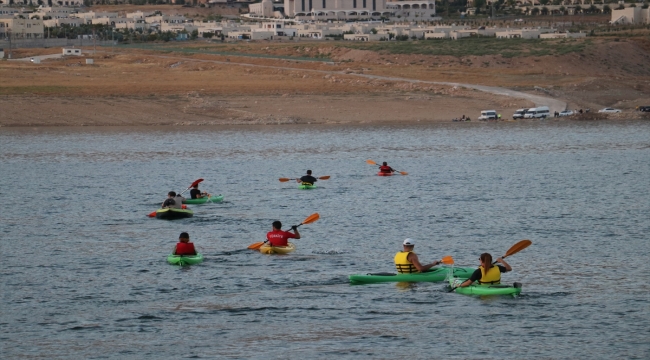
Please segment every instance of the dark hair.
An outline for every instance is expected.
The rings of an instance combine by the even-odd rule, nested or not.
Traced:
[[[189,240],[189,234],[187,232],[183,232],[179,235],[179,239],[182,238],[188,238]]]
[[[485,272],[487,272],[491,267],[492,262],[492,258],[491,254],[487,253],[482,253],[480,256],[480,260],[481,260],[483,264],[488,264],[488,268],[484,268]]]
[[[313,174],[312,173],[312,171],[311,170],[307,170],[306,174],[307,173],[309,175]]]
[[[170,196],[174,197],[176,196],[176,192],[172,191],[171,191],[167,194]]]
[[[383,162],[382,166],[383,164],[383,166],[387,166],[387,162]]]
[[[272,225],[275,229],[279,229],[278,230],[282,228],[282,223],[279,221],[274,221],[272,224]]]

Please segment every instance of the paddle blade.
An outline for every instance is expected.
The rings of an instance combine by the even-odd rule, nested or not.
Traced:
[[[308,217],[301,223],[302,225],[307,224],[313,223],[313,222],[317,221],[320,217],[321,216],[317,213],[314,213]]]
[[[446,256],[442,258],[440,262],[447,265],[452,265],[454,264],[454,260],[453,260],[452,256]]]
[[[287,182],[291,180],[292,179],[286,178],[279,178],[279,181],[282,182]]]
[[[149,214],[148,213],[148,217],[155,217],[156,215],[156,211],[153,212]]]
[[[408,175],[408,173],[403,171],[398,172],[402,175]]]
[[[249,247],[248,245],[248,249],[255,250],[257,250],[264,245],[264,242],[257,242],[253,244],[252,243]]]
[[[507,257],[513,255],[518,252],[526,248],[532,244],[532,241],[525,239],[527,240],[522,240],[517,243],[510,248],[503,257]]]
[[[201,182],[205,180],[202,178],[196,180],[189,186],[190,188],[195,186],[199,184]]]
[[[369,159],[365,161],[367,162],[367,163],[371,165],[376,165],[378,164],[374,161]]]
[[[330,179],[330,176],[328,175],[326,176],[322,176],[317,179],[323,180],[327,180]]]

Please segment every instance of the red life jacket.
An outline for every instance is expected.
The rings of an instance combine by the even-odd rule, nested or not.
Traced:
[[[178,242],[176,246],[175,255],[196,255],[196,251],[193,243],[189,242],[190,243],[186,243]]]
[[[387,166],[381,165],[383,166],[380,166],[379,170],[381,171],[379,172],[386,173],[390,173],[392,172],[392,168],[391,167],[386,165]]]

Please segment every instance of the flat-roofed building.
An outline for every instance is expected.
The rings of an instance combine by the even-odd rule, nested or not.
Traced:
[[[40,39],[44,37],[44,29],[43,20],[38,19],[24,19],[9,17],[0,18],[0,37],[6,37],[10,34],[13,39]]]

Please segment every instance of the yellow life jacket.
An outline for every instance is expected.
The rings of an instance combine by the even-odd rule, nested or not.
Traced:
[[[397,271],[400,273],[415,273],[419,272],[415,266],[407,259],[409,254],[413,252],[405,252],[401,251],[397,252],[394,259]]]
[[[486,272],[483,266],[478,267],[481,271],[482,276],[480,280],[479,281],[480,284],[500,284],[500,278],[501,272],[498,266],[494,265]]]

